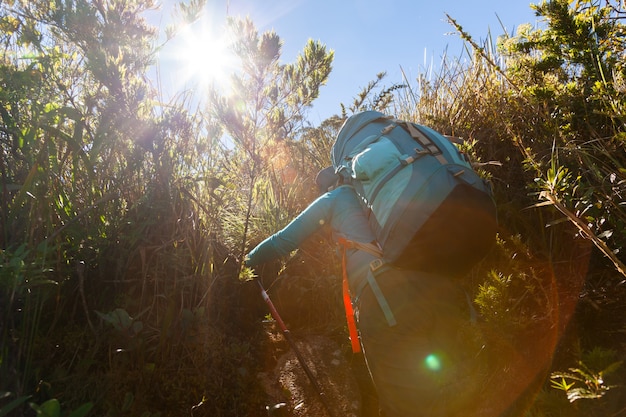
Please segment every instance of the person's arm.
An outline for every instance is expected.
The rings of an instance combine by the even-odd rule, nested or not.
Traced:
[[[308,206],[304,211],[288,224],[285,228],[266,239],[253,249],[247,256],[245,262],[246,266],[252,267],[286,255],[296,249],[309,237],[323,226],[329,223],[332,214],[332,210],[334,194],[331,192],[323,195]]]

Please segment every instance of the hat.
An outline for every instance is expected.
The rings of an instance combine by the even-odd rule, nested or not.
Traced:
[[[317,175],[315,181],[320,191],[320,192],[324,193],[331,190],[329,189],[334,186],[339,179],[339,175],[335,171],[335,167],[331,166],[321,170]]]

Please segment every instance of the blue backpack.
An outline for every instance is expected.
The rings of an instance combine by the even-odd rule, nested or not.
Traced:
[[[497,226],[495,205],[490,185],[477,174],[465,157],[450,140],[430,128],[394,118],[375,111],[366,111],[352,116],[344,123],[331,150],[333,166],[344,182],[352,184],[369,214],[369,222],[383,253],[382,260],[396,267],[457,276],[463,275],[486,255],[494,241]]]

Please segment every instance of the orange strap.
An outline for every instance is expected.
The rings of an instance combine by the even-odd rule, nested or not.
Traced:
[[[340,238],[340,243],[342,247],[342,260],[343,282],[343,298],[349,334],[353,352],[356,353],[360,352],[361,350],[354,314],[354,312],[351,299],[347,274],[346,245],[342,243]]]

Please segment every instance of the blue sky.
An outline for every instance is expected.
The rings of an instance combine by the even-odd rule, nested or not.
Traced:
[[[426,2],[421,0],[392,0],[382,1],[360,0],[208,0],[203,26],[211,25],[216,34],[223,29],[227,13],[231,16],[249,16],[260,31],[274,30],[283,41],[282,62],[292,62],[309,39],[318,40],[336,53],[331,75],[309,115],[310,120],[316,124],[325,118],[339,111],[339,102],[350,104],[354,96],[379,72],[386,71],[387,75],[384,82],[386,86],[402,82],[401,68],[411,81],[432,64],[436,68],[445,52],[451,57],[461,57],[464,44],[446,20],[446,12],[479,42],[490,35],[494,39],[503,32],[511,33],[522,23],[536,24],[536,18],[528,0],[442,0]],[[175,94],[174,81],[181,79],[182,63],[173,61],[171,49],[181,48],[174,44],[162,51],[159,64],[160,79],[166,96]],[[161,10],[150,15],[151,22],[162,27],[170,21],[174,0],[163,0]]]

